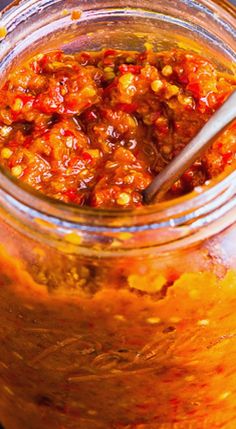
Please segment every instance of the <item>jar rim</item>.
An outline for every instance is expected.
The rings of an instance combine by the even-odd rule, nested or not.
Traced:
[[[178,226],[200,218],[204,220],[205,216],[232,200],[236,193],[236,171],[228,171],[221,174],[217,178],[185,195],[168,201],[164,201],[137,209],[109,209],[93,208],[85,206],[81,207],[76,205],[63,202],[47,196],[13,177],[0,166],[0,188],[15,207],[22,212],[26,212],[30,215],[36,218],[38,217],[56,224],[61,223],[68,226],[83,225],[90,230],[96,230],[107,231],[111,230],[128,231],[143,231],[151,229],[158,229],[164,226]],[[236,205],[236,198],[232,202],[232,206]]]
[[[227,12],[234,17],[236,17],[236,5],[234,4],[229,0],[201,0],[209,6],[215,6],[219,7],[223,9]],[[7,11],[8,11],[14,7],[20,5],[21,1],[22,0],[12,0],[11,3],[1,10],[3,11],[0,12],[0,16]],[[31,5],[33,3],[31,2],[36,2],[40,0],[25,0],[24,3],[24,7],[27,7],[27,4]]]

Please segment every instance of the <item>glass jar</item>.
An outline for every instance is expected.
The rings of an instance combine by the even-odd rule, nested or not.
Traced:
[[[0,369],[0,420],[6,429],[160,429],[215,428],[234,429],[236,424],[236,403],[235,399],[236,369],[235,359],[236,305],[236,226],[236,172],[231,171],[184,197],[134,211],[108,211],[74,207],[47,198],[20,184],[1,169],[0,176],[0,225],[1,301],[0,324],[1,346]],[[225,1],[193,0],[154,1],[122,0],[95,1],[27,0],[15,3],[3,13],[1,25],[8,32],[1,42],[0,60],[2,77],[25,55],[60,46],[68,52],[109,47],[128,49],[142,49],[145,42],[151,42],[159,50],[175,46],[194,49],[215,60],[221,69],[233,73],[232,66],[235,56],[235,10]],[[71,20],[71,12],[79,7],[83,13],[78,20]]]

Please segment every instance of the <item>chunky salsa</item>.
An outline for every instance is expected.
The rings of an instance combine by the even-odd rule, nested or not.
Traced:
[[[21,65],[11,73],[0,91],[0,162],[14,176],[47,195],[66,202],[95,207],[122,207],[129,208],[142,206],[142,191],[161,170],[176,156],[231,93],[236,82],[234,77],[221,72],[208,60],[193,52],[176,49],[162,52],[154,52],[148,48],[145,52],[125,51],[107,49],[100,52],[82,52],[72,55],[57,51],[37,55]],[[236,159],[236,128],[235,123],[217,139],[213,145],[174,185],[167,198],[184,194],[219,174]]]

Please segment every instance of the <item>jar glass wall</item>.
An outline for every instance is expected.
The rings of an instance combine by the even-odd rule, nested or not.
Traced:
[[[200,194],[196,191],[175,201],[163,203],[137,211],[101,211],[77,208],[50,200],[18,183],[1,170],[0,179],[1,297],[0,420],[7,429],[67,429],[71,428],[96,429],[136,429],[204,427],[232,429],[235,425],[235,342],[236,234],[235,172],[227,173],[205,187]],[[214,59],[223,70],[233,74],[232,64],[235,59],[235,13],[228,4],[205,1],[173,1],[163,6],[163,2],[111,1],[96,2],[76,1],[29,0],[11,7],[3,16],[1,25],[7,29],[7,35],[1,42],[1,66],[2,76],[24,56],[47,49],[62,47],[68,52],[109,47],[141,50],[146,42],[153,43],[156,51],[174,46],[196,50]],[[79,20],[71,21],[71,12],[79,7],[83,12]]]

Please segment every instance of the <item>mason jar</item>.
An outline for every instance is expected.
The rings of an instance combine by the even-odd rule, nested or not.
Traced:
[[[110,210],[75,207],[46,197],[19,182],[1,168],[0,175],[0,339],[0,420],[5,429],[191,429],[215,428],[234,429],[236,425],[236,199],[236,172],[232,169],[185,196],[134,210]],[[156,51],[176,47],[194,50],[215,61],[222,72],[234,73],[236,25],[234,8],[224,1],[200,0],[172,0],[168,2],[144,0],[86,0],[27,0],[15,2],[3,12],[1,20],[0,65],[2,82],[11,68],[31,54],[60,47],[67,52],[112,48],[142,50],[145,42],[151,43]],[[78,19],[71,19],[73,12],[79,10]]]

